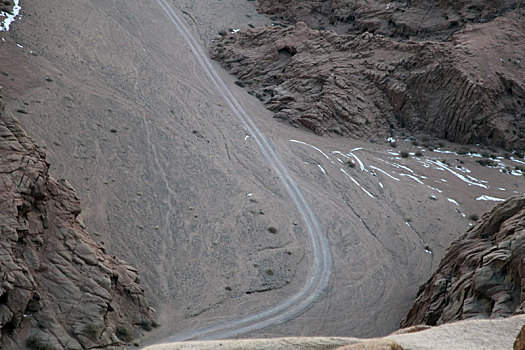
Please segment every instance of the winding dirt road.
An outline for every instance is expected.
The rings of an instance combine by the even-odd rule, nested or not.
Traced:
[[[264,135],[257,127],[235,98],[218,74],[200,46],[184,23],[169,4],[164,0],[155,0],[168,17],[176,29],[184,38],[204,71],[233,112],[246,128],[249,134],[253,138],[262,154],[278,175],[291,199],[304,220],[310,234],[312,253],[312,266],[309,271],[310,275],[305,285],[296,293],[289,298],[273,306],[250,315],[222,322],[218,324],[168,338],[167,341],[178,341],[194,339],[217,339],[230,337],[290,320],[305,311],[321,294],[328,284],[331,271],[332,259],[329,244],[324,231],[319,221],[301,192],[300,188],[290,175]]]

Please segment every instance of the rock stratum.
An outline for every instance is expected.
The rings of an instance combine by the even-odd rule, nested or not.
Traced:
[[[414,305],[402,323],[402,327],[421,324],[436,325],[469,318],[498,318],[524,313],[525,309],[525,196],[511,198],[483,216],[472,228],[452,243],[437,269],[428,282],[421,288]]]
[[[5,349],[19,349],[27,346],[40,349],[84,349],[104,347],[129,342],[137,330],[137,325],[151,324],[153,316],[140,286],[136,269],[120,260],[105,253],[104,248],[90,238],[77,218],[80,212],[79,200],[66,180],[57,181],[48,175],[48,164],[44,153],[21,128],[19,122],[9,113],[3,113],[4,105],[0,100],[0,227],[1,231],[0,262],[0,348]]]
[[[313,1],[260,1],[261,9],[267,13],[279,13],[290,25],[248,29],[217,37],[210,47],[210,54],[238,79],[237,84],[245,87],[275,113],[275,117],[312,130],[318,134],[337,134],[355,137],[381,137],[394,134],[398,130],[426,134],[464,144],[481,144],[515,150],[525,149],[525,68],[523,62],[525,47],[525,11],[515,2],[469,4],[461,2],[453,6],[442,1],[424,11],[427,2],[411,2],[422,7],[406,8],[396,3],[373,2],[365,5],[360,2],[340,1],[323,2]],[[347,34],[339,34],[334,30],[314,29],[312,19],[320,20],[325,17],[323,24],[331,24],[334,29],[342,23],[349,25]],[[369,13],[364,10],[372,6],[378,7]],[[429,21],[419,21],[422,14]]]

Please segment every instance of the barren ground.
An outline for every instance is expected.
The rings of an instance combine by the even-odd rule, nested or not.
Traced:
[[[52,176],[68,179],[78,191],[83,204],[83,218],[89,232],[112,252],[138,267],[144,284],[164,327],[146,337],[150,344],[172,334],[270,306],[300,288],[309,267],[309,248],[304,227],[277,178],[243,128],[208,81],[184,43],[152,1],[78,1],[69,3],[53,0],[22,3],[23,19],[1,34],[7,41],[0,43],[0,62],[10,62],[1,68],[0,83],[7,107],[18,116],[27,132],[48,152]],[[495,202],[475,199],[485,195],[501,199],[525,191],[524,177],[477,165],[477,156],[424,151],[421,157],[402,158],[392,154],[404,149],[414,152],[418,148],[400,139],[395,150],[386,143],[369,143],[365,140],[320,137],[276,121],[257,99],[249,95],[216,65],[226,82],[273,145],[304,191],[328,234],[334,258],[331,283],[323,299],[297,319],[247,336],[319,335],[342,336],[380,336],[395,330],[411,305],[420,284],[428,278],[451,241],[469,227],[469,214],[483,214]],[[184,16],[204,47],[221,28],[246,28],[249,23],[263,25],[267,19],[257,14],[251,3],[243,0],[211,0],[206,2],[172,1],[174,8],[191,14]],[[352,157],[357,166],[353,168],[340,162]],[[516,161],[501,160],[508,166],[522,165]],[[441,150],[459,148],[447,142]],[[275,235],[266,229],[271,226],[277,228]],[[445,159],[450,167],[437,162]],[[364,164],[362,171],[356,157]]]

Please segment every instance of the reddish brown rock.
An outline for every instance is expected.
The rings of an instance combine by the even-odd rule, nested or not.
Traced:
[[[486,214],[468,231],[452,243],[436,271],[427,283],[421,288],[414,305],[402,323],[402,328],[419,324],[436,325],[468,318],[493,318],[504,317],[525,312],[525,196],[511,198],[494,208],[491,212]]]
[[[137,271],[123,262],[106,254],[101,246],[90,238],[77,219],[80,209],[79,201],[70,185],[64,180],[57,181],[49,176],[44,152],[27,136],[16,119],[8,113],[3,113],[4,105],[0,102],[0,228],[1,232],[0,253],[0,348],[5,349],[23,349],[28,341],[35,347],[45,344],[54,349],[83,349],[107,346],[120,342],[119,338],[127,328],[130,332],[143,322],[151,322],[152,315],[142,289],[138,283]]]
[[[215,40],[210,50],[212,58],[218,60],[239,79],[238,85],[244,86],[280,118],[310,129],[319,134],[332,133],[358,137],[385,136],[396,130],[405,128],[414,133],[420,132],[455,142],[467,144],[479,143],[513,149],[525,149],[525,68],[522,62],[525,49],[525,16],[516,9],[487,23],[468,25],[445,41],[396,41],[387,37],[370,33],[343,35],[330,31],[312,29],[303,23],[283,28],[279,26],[245,30]]]
[[[517,337],[513,346],[513,350],[525,350],[525,324],[520,331]]]

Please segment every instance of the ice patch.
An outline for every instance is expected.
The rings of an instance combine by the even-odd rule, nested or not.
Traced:
[[[16,17],[18,16],[21,9],[21,6],[19,6],[19,0],[13,0],[14,5],[13,8],[13,13],[1,12],[0,13],[0,17],[5,17],[0,23],[0,32],[3,31],[9,31],[11,23],[15,21]]]
[[[485,195],[479,196],[481,197],[476,198],[476,200],[493,201],[505,201],[505,199],[498,198]]]

